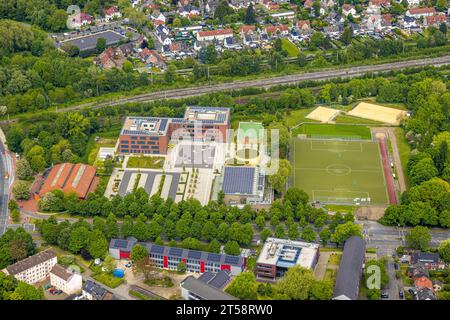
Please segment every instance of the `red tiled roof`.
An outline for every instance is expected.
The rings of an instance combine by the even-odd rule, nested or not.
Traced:
[[[370,3],[371,5],[378,6],[389,6],[390,4],[390,0],[371,0]]]
[[[274,26],[269,26],[265,29],[267,33],[274,33],[278,31],[288,31],[289,29],[290,28],[286,25],[278,25]]]
[[[119,12],[118,8],[114,6],[113,6],[109,8],[104,10],[105,14],[110,16],[114,14]]]
[[[349,4],[344,4],[342,7],[342,9],[346,11],[351,11],[349,10],[353,9],[353,6]]]
[[[162,25],[160,24],[164,25],[166,23],[163,21],[158,19],[154,19],[156,20],[153,20],[153,25],[155,26]]]
[[[280,6],[279,4],[271,3],[273,4],[269,4],[269,9],[272,10],[277,10],[281,7]]]
[[[53,166],[44,182],[39,193],[40,196],[44,196],[48,192],[55,190],[60,190],[66,193],[74,191],[79,198],[85,198],[95,177],[96,171],[95,167],[83,164],[78,164],[64,163]]]
[[[409,9],[409,13],[414,15],[415,14],[419,14],[436,13],[436,12],[435,8],[431,7],[427,7],[429,8],[413,8]]]
[[[246,33],[250,31],[254,31],[256,30],[256,26],[252,25],[244,25],[240,27],[240,32],[242,32]]]
[[[439,15],[428,16],[426,17],[426,21],[427,25],[434,25],[442,23],[445,23],[447,19],[446,18],[445,14],[437,14]]]
[[[415,286],[419,288],[424,287],[431,289],[433,288],[433,286],[432,281],[425,276],[421,276],[423,277],[415,278],[414,281]]]
[[[297,27],[299,28],[303,28],[305,25],[309,27],[310,25],[310,21],[308,20],[301,20],[297,21]]]
[[[222,35],[231,34],[233,33],[232,29],[222,29],[218,30],[200,31],[198,32],[199,36],[203,37],[212,36]]]
[[[92,22],[94,20],[93,17],[88,14],[82,12],[82,13],[79,14],[80,23],[81,22],[85,21]]]
[[[313,0],[306,0],[304,3],[304,7],[309,8],[311,8],[313,4]]]

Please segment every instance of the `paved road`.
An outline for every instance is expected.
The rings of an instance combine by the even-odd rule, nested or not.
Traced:
[[[133,102],[146,102],[163,99],[175,99],[201,95],[213,92],[233,90],[251,87],[262,87],[267,88],[275,86],[295,83],[307,80],[324,80],[336,78],[349,78],[361,76],[369,72],[383,72],[414,67],[431,66],[440,66],[450,64],[450,55],[444,57],[413,60],[375,65],[353,67],[338,69],[330,69],[313,72],[282,76],[252,80],[242,81],[237,81],[207,86],[184,88],[182,89],[174,89],[148,93],[125,98],[100,102],[94,102],[58,109],[58,111],[66,111],[80,109],[87,107],[90,108],[99,108]]]
[[[14,173],[15,171],[14,166],[14,162],[10,155],[9,151],[6,149],[2,141],[4,136],[2,131],[0,134],[0,154],[1,158],[0,165],[0,236],[6,231],[8,219],[8,210],[9,194],[10,188],[14,181]],[[5,180],[5,175],[7,173],[9,174],[9,178]]]

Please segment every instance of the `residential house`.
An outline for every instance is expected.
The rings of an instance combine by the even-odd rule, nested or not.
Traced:
[[[126,60],[125,56],[123,53],[123,51],[118,48],[114,48],[110,47],[106,49],[105,50],[96,60],[101,67],[105,69],[109,69],[114,68],[121,69],[123,65],[123,64]]]
[[[436,14],[436,12],[435,8],[431,7],[427,7],[425,8],[413,8],[406,11],[405,15],[408,16],[418,19],[417,18],[432,16]]]
[[[311,30],[311,25],[309,20],[298,20],[296,24],[297,27],[299,31],[308,32]]]
[[[418,300],[437,300],[437,299],[433,291],[430,289],[426,287],[422,287],[422,288],[418,290],[415,296],[415,299]]]
[[[381,17],[381,26],[385,28],[387,27],[391,27],[392,25],[392,14],[386,13],[388,14],[382,14]]]
[[[51,285],[62,291],[68,295],[74,294],[82,290],[82,276],[78,273],[76,273],[71,270],[69,270],[60,265],[56,264],[50,271],[50,281]]]
[[[313,4],[313,0],[305,0],[304,4],[303,5],[305,8],[310,9],[312,8]]]
[[[155,66],[161,69],[164,69],[166,65],[162,56],[155,50],[151,50],[147,48],[144,48],[139,54],[141,61],[151,66]]]
[[[121,12],[119,11],[118,7],[114,6],[111,7],[104,10],[105,18],[106,21],[108,21],[112,20],[116,18],[121,18],[122,16]]]
[[[421,0],[407,0],[408,6],[409,8],[414,7],[416,7],[420,5]]]
[[[170,45],[172,41],[170,37],[169,38],[170,31],[167,27],[161,24],[162,25],[158,25],[155,30],[155,34],[157,39],[163,46],[166,45]]]
[[[382,24],[382,19],[380,14],[374,14],[369,16],[366,22],[366,26],[367,30],[372,31],[377,31],[381,30]]]
[[[424,25],[427,27],[433,26],[435,27],[439,27],[442,23],[446,24],[447,20],[447,18],[445,14],[443,13],[439,13],[439,14],[428,16],[424,19]]]
[[[242,48],[242,47],[233,37],[229,37],[224,39],[224,48],[232,50],[241,50]]]
[[[166,18],[160,11],[156,10],[151,14],[150,19],[153,21],[158,20],[163,21],[164,25],[166,22]]]
[[[48,277],[50,272],[57,262],[57,257],[54,251],[48,249],[32,256],[28,257],[9,266],[2,270],[6,275],[13,275],[17,280],[26,282],[28,284],[34,284],[43,280]]]
[[[78,29],[82,27],[93,23],[94,22],[94,18],[90,15],[86,13],[81,12],[73,17],[71,21],[70,26],[71,28]]]
[[[112,300],[113,298],[113,294],[99,284],[93,281],[89,280],[88,280],[83,284],[82,288],[82,292],[83,298],[87,299],[88,300]]]
[[[446,266],[444,264],[440,262],[439,254],[437,253],[416,252],[412,254],[411,259],[411,263],[416,264],[414,263],[419,263],[423,264],[426,268],[430,270],[435,270],[442,269]]]
[[[199,31],[197,34],[197,40],[200,41],[209,41],[218,40],[220,41],[233,36],[233,30],[231,29],[217,29],[219,30]]]
[[[355,16],[356,14],[356,10],[352,5],[348,4],[344,4],[342,7],[342,14],[346,16],[350,15]]]
[[[388,8],[392,5],[391,4],[390,0],[370,0],[369,2],[369,6],[372,6],[380,8]]]
[[[269,35],[273,35],[277,34],[284,35],[288,35],[289,33],[289,27],[286,25],[276,25],[272,26],[268,26],[265,28],[265,32]]]
[[[419,289],[425,287],[431,290],[433,289],[433,284],[431,280],[427,277],[425,276],[422,276],[418,277],[414,277],[414,283],[415,287]]]
[[[356,300],[359,292],[359,286],[363,270],[363,265],[365,257],[365,241],[361,238],[357,236],[353,236],[346,240],[341,260],[336,279],[333,296],[333,300]]]

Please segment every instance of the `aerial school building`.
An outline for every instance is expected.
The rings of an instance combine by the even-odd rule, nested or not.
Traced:
[[[224,254],[219,254],[187,249],[157,245],[150,242],[138,243],[146,248],[152,263],[159,268],[172,270],[176,270],[180,262],[184,263],[188,272],[202,273],[209,272],[217,273],[222,270],[228,270],[232,275],[236,275],[244,271],[246,264],[246,259],[242,256],[235,256]],[[116,259],[129,259],[132,248],[139,242],[135,238],[131,237],[127,239],[111,239],[109,247],[109,253]]]
[[[123,154],[167,154],[168,145],[171,140],[209,141],[224,142],[228,142],[228,130],[230,126],[230,108],[192,106],[187,108],[183,118],[136,117],[127,117],[125,121],[119,137],[117,148],[118,153]]]

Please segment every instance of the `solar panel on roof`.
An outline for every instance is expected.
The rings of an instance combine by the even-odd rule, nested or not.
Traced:
[[[182,254],[183,249],[179,248],[177,248],[173,247],[169,249],[169,255],[174,256],[180,257]]]
[[[157,245],[153,245],[150,252],[153,253],[162,254],[164,251],[164,247],[162,246]]]
[[[225,194],[245,194],[249,195],[253,194],[253,187],[254,175],[255,169],[250,167],[225,167],[224,177],[223,182],[222,188]]]
[[[199,251],[189,250],[188,254],[188,258],[195,259],[200,259],[201,257],[202,252]]]
[[[238,264],[239,260],[239,256],[234,256],[226,255],[225,259],[225,263],[228,264]]]
[[[214,278],[213,278],[207,283],[210,285],[218,289],[220,289],[226,285],[229,282],[230,278],[229,274],[227,272],[223,271],[217,273]]]
[[[165,130],[167,123],[167,119],[162,119],[161,122],[160,130],[163,131]]]
[[[115,246],[119,248],[127,248],[128,246],[128,242],[127,240],[117,239],[115,242]]]
[[[219,254],[209,253],[207,257],[207,260],[215,262],[219,262],[221,259],[221,255]]]

